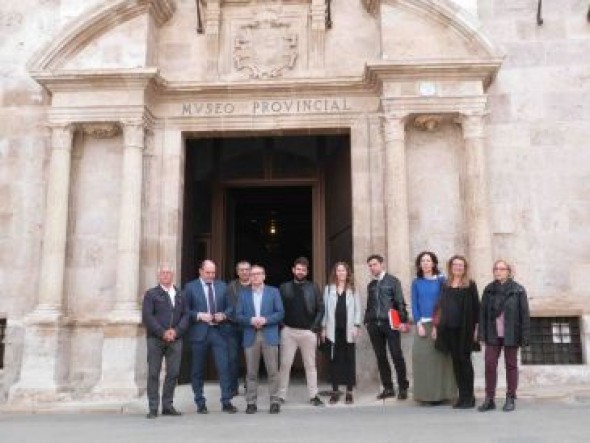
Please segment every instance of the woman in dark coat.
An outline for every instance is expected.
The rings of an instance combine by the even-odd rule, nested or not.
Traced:
[[[471,355],[474,350],[479,350],[479,345],[477,341],[477,325],[479,317],[480,306],[478,293],[476,285],[469,277],[468,263],[465,257],[456,254],[448,260],[447,267],[448,279],[443,286],[435,316],[435,324],[436,348],[443,352],[450,353],[453,363],[453,370],[456,382],[459,389],[459,397],[452,407],[462,409],[466,409],[475,407],[474,386],[474,373]]]
[[[482,412],[495,409],[495,398],[497,379],[497,366],[500,354],[504,349],[504,355],[507,385],[506,400],[502,410],[508,412],[514,410],[518,377],[517,355],[519,347],[528,344],[530,325],[530,317],[527,297],[525,289],[512,279],[512,267],[505,260],[497,260],[493,266],[494,281],[486,286],[483,294],[479,325],[479,339],[485,343],[485,384],[486,398],[484,402],[478,409]]]

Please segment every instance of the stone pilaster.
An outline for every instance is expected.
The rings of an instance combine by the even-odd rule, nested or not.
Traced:
[[[312,0],[311,9],[311,43],[310,64],[311,70],[320,70],[324,68],[325,52],[326,17],[326,4],[325,0]]]
[[[407,176],[406,153],[406,120],[405,116],[395,116],[386,114],[382,121],[385,146],[384,165],[384,194],[387,244],[387,265],[389,270],[401,280],[404,290],[405,298],[409,298],[410,267],[411,263],[410,256],[409,220],[407,196]]]
[[[24,318],[25,334],[20,379],[10,390],[10,401],[50,401],[58,399],[60,350],[61,337],[60,322],[62,315],[67,228],[70,186],[72,144],[75,127],[71,124],[51,125],[51,153],[47,188],[44,232],[41,259],[40,280],[38,290],[38,304],[32,313]]]
[[[207,75],[211,78],[217,78],[218,74],[219,46],[220,34],[221,12],[220,0],[208,0],[205,12],[205,33],[207,41]]]
[[[94,395],[110,398],[128,398],[139,393],[135,379],[138,344],[138,329],[141,318],[138,304],[141,234],[143,167],[143,154],[145,143],[145,124],[143,119],[122,122],[124,145],[121,191],[119,236],[118,241],[116,289],[117,299],[104,327],[101,380],[94,390]]]
[[[484,129],[484,118],[482,113],[473,115],[464,115],[458,119],[463,128],[464,144],[464,162],[463,166],[464,196],[464,205],[465,223],[467,231],[468,257],[471,263],[473,277],[480,287],[491,278],[493,256],[488,197],[488,187],[486,169]]]

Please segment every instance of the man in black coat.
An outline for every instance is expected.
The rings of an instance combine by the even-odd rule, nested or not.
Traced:
[[[372,255],[366,260],[373,280],[369,284],[367,290],[367,304],[364,321],[376,356],[381,380],[384,389],[376,398],[383,399],[396,396],[392,379],[391,369],[387,357],[386,349],[388,346],[396,371],[399,388],[398,399],[403,400],[407,399],[409,383],[407,379],[405,359],[402,352],[400,332],[407,332],[408,314],[399,279],[384,271],[383,258],[379,255]],[[397,309],[402,323],[397,331],[390,326],[388,315],[390,309]]]
[[[146,418],[152,419],[157,417],[160,400],[159,393],[159,379],[163,359],[166,358],[166,374],[162,392],[162,415],[178,416],[182,414],[173,407],[173,396],[179,373],[182,351],[182,336],[189,326],[189,316],[186,301],[183,295],[173,284],[174,273],[171,267],[162,264],[158,271],[159,284],[148,290],[144,296],[142,308],[142,319],[147,331],[147,355],[148,367],[147,390],[149,410]]]

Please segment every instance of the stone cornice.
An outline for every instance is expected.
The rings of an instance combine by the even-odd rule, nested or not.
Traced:
[[[368,83],[381,85],[385,82],[396,82],[405,80],[426,81],[444,80],[465,81],[481,81],[485,90],[489,86],[497,74],[503,60],[502,58],[494,58],[490,59],[425,60],[399,61],[385,61],[381,60],[368,63],[365,72],[365,77]]]
[[[69,23],[59,35],[34,55],[27,65],[29,71],[49,71],[60,67],[71,57],[92,41],[109,30],[144,13],[150,13],[157,25],[161,26],[171,18],[176,8],[175,0],[116,0],[114,1],[100,4],[86,11]]]

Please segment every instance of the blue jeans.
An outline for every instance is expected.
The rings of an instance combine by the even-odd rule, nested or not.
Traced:
[[[232,397],[230,386],[228,357],[227,336],[220,327],[209,327],[207,334],[203,341],[191,341],[192,361],[192,386],[195,403],[200,407],[206,405],[206,399],[203,395],[203,390],[205,362],[206,361],[209,349],[212,349],[221,389],[221,401],[222,405],[228,404]]]

